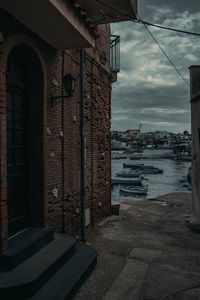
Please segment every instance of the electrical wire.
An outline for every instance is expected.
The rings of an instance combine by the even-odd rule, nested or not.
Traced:
[[[134,12],[137,17],[137,21],[141,22],[144,26],[147,31],[150,35],[161,51],[167,59],[170,64],[174,69],[177,73],[188,86],[190,86],[189,82],[187,81],[176,66],[164,50],[158,41],[150,30],[147,25],[152,25],[150,24],[146,24],[146,22],[142,21],[142,20],[136,11],[136,6],[134,9]],[[125,14],[121,12],[115,8],[105,3],[100,0],[95,0],[98,2],[106,7],[107,7],[118,13],[127,17],[127,16],[134,22],[136,21],[130,15],[126,14]],[[168,29],[166,28],[168,27],[164,28],[162,29]],[[175,29],[172,31],[176,31]],[[186,33],[185,31],[184,33]],[[191,32],[190,34],[192,34]],[[195,35],[197,35],[196,33]],[[200,34],[199,35],[200,37]]]
[[[160,49],[167,59],[171,65],[179,75],[185,83],[189,86],[190,86],[190,85],[186,79],[184,77],[176,66],[164,50],[158,41],[153,34],[149,29],[145,23],[144,25],[146,29],[153,39]]]
[[[168,61],[177,73],[188,86],[190,87],[190,83],[186,80],[182,74],[173,62],[164,50],[160,44],[151,31],[145,23],[143,23],[144,26],[147,31],[150,35],[154,41],[158,46],[161,51],[167,59]],[[137,15],[139,20],[142,21],[139,15],[135,13]]]
[[[156,24],[151,23],[140,19],[135,19],[137,20],[133,20],[133,22],[138,23],[140,23],[144,25],[145,24],[149,26],[150,26],[162,29],[176,32],[190,35],[199,36],[200,36],[200,33],[198,33],[187,31],[182,30],[174,28],[164,26]]]
[[[200,33],[192,32],[170,27],[167,27],[165,26],[152,23],[142,20],[140,17],[136,19],[133,20],[133,17],[131,15],[127,14],[126,14],[107,4],[100,0],[96,0],[97,2],[106,7],[113,10],[114,11],[123,16],[129,17],[131,21],[135,22],[136,23],[147,24],[145,25],[156,27],[162,29],[176,32],[190,35],[199,36],[200,36]],[[136,11],[135,7],[134,10],[135,11]]]

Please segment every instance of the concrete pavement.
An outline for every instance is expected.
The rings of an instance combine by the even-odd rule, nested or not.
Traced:
[[[192,232],[186,225],[185,220],[190,217],[191,207],[191,193],[173,193],[159,198],[152,201],[145,200],[137,201],[127,201],[121,205],[120,216],[112,216],[103,221],[97,228],[89,233],[88,242],[92,244],[98,251],[98,264],[95,270],[74,298],[76,300],[94,300],[98,299],[107,300],[194,300],[200,300],[200,234]]]

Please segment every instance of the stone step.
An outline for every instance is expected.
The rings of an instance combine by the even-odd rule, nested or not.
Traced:
[[[15,236],[9,239],[8,244],[8,248],[5,254],[1,256],[0,257],[0,269],[3,270],[7,270],[11,271],[12,270],[24,261],[30,257],[39,250],[53,240],[53,232],[52,228],[48,227],[44,227],[46,228],[28,228],[22,232],[21,232]]]
[[[76,292],[84,281],[89,275],[96,265],[97,261],[97,254],[95,250],[90,246],[84,244],[79,241],[76,245],[76,252],[49,280],[30,300],[60,300],[71,299]]]
[[[0,272],[0,299],[8,300],[19,299],[21,300],[28,299],[43,285],[47,282],[50,277],[61,268],[74,253],[75,251],[76,239],[60,234],[54,234],[54,240],[44,247],[13,270],[10,272]]]

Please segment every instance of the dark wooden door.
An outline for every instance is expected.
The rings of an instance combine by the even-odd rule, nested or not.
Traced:
[[[8,199],[8,232],[9,236],[19,231],[28,226],[29,215],[28,210],[29,210],[28,199],[28,180],[27,147],[28,149],[27,140],[28,125],[27,118],[26,77],[24,66],[20,64],[20,60],[17,56],[13,56],[10,60],[7,72],[7,177]]]

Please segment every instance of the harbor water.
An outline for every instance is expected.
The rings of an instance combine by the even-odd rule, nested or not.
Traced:
[[[144,175],[145,179],[142,183],[143,185],[148,186],[148,192],[146,196],[136,195],[122,195],[119,190],[119,185],[114,185],[112,189],[112,200],[114,203],[123,201],[129,199],[137,200],[147,198],[145,199],[150,199],[159,197],[159,196],[174,192],[181,191],[187,191],[191,190],[191,188],[187,181],[187,177],[188,169],[191,163],[187,161],[177,161],[172,159],[156,158],[151,158],[149,159],[144,159],[136,160],[132,161],[128,159],[112,159],[112,178],[120,178],[116,176],[116,172],[127,171],[129,169],[123,169],[123,163],[143,164],[147,166],[153,166],[158,168],[163,169],[163,174],[152,174]]]

